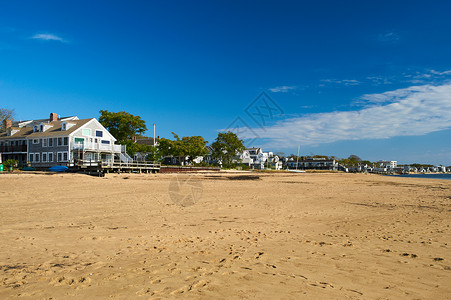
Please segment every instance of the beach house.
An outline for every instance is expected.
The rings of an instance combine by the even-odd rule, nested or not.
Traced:
[[[236,159],[236,161],[245,164],[254,169],[259,169],[272,168],[278,170],[282,169],[282,163],[278,156],[274,155],[273,152],[263,152],[262,148],[253,147],[251,148],[247,148],[241,153],[240,153]]]
[[[116,139],[94,118],[84,119],[80,119],[76,116],[66,117],[60,117],[55,113],[51,113],[49,119],[42,119],[23,121],[16,121],[6,120],[4,124],[7,131],[0,133],[0,152],[3,156],[3,160],[14,159],[18,161],[20,166],[30,165],[32,167],[43,168],[59,165],[70,166],[76,164],[90,164],[102,161],[112,161],[115,156],[120,159],[126,155],[125,150],[125,146],[115,145]]]
[[[295,169],[304,170],[308,169],[329,170],[335,170],[335,171],[339,169],[339,165],[337,161],[335,159],[315,158],[309,158],[301,157],[301,159],[297,160],[290,160],[286,162],[286,167],[289,169]]]
[[[397,166],[397,161],[388,161],[380,160],[377,162],[381,168],[387,168],[387,170],[392,170],[396,168]]]

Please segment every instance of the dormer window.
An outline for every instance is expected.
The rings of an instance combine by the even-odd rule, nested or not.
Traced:
[[[40,132],[44,132],[44,125],[41,124],[40,127]]]
[[[64,131],[68,130],[69,129],[76,124],[68,122],[62,122],[61,125],[61,130]]]
[[[33,128],[33,132],[38,132],[39,130],[38,126],[36,124]]]

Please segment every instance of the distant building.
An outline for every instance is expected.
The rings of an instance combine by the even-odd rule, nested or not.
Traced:
[[[397,161],[385,161],[381,160],[377,162],[380,166],[382,168],[387,168],[388,170],[392,170],[396,168],[397,166]]]
[[[298,161],[295,160],[291,161],[287,161],[286,166],[290,169],[306,170],[306,169],[329,170],[335,170],[335,171],[339,169],[339,165],[337,161],[333,159],[317,158],[307,159],[309,158],[302,158]]]
[[[274,155],[273,152],[263,152],[262,148],[251,147],[253,148],[247,148],[241,153],[239,155],[235,160],[247,165],[254,169],[262,169],[269,168],[278,170],[282,169],[282,163],[278,156]]]

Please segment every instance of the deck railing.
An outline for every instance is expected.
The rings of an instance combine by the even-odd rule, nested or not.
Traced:
[[[122,145],[109,144],[95,143],[86,142],[84,143],[76,143],[72,144],[72,149],[74,150],[95,151],[104,151],[108,152],[121,153],[122,151]]]
[[[102,161],[101,163],[102,167],[117,168],[137,169],[144,168],[158,168],[158,170],[161,166],[161,164],[152,162],[123,162],[119,160],[114,160],[109,161]]]
[[[23,152],[27,152],[27,145],[19,145],[17,146],[0,146],[0,153],[11,153],[18,152],[16,153]]]

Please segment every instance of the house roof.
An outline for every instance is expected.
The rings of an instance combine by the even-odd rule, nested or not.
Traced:
[[[72,133],[90,121],[95,118],[86,119],[65,121],[57,121],[45,122],[47,123],[41,122],[45,125],[53,126],[44,132],[33,132],[33,126],[25,126],[20,128],[14,127],[11,129],[15,130],[19,130],[14,135],[8,136],[6,132],[0,133],[0,140],[10,139],[25,138],[42,138],[52,136],[66,136]],[[61,126],[62,122],[74,124],[74,125],[64,131],[61,130]]]
[[[49,121],[49,119],[47,118],[45,119],[41,119],[14,121],[12,122],[12,126],[14,127],[18,127],[31,126],[37,124],[44,123],[48,123]],[[57,121],[67,121],[78,120],[78,117],[76,116],[69,116],[67,117],[59,117]]]
[[[153,138],[146,138],[144,139],[138,139],[136,140],[136,144],[144,145],[148,145],[152,146],[154,145]],[[155,142],[157,143],[157,139]]]

